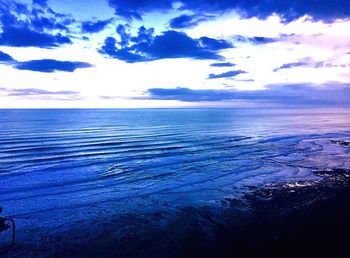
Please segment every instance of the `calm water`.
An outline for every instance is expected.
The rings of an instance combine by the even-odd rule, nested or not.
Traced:
[[[116,212],[128,212],[138,209],[147,209],[161,205],[176,206],[189,204],[198,205],[219,205],[219,201],[226,197],[238,196],[244,192],[247,187],[283,181],[315,179],[311,172],[321,168],[350,168],[350,157],[349,148],[330,143],[331,139],[350,140],[350,109],[304,109],[183,109],[113,110],[0,110],[0,204],[5,207],[6,213],[18,218],[30,214],[49,214],[62,209],[70,210],[75,217],[73,208],[89,206],[109,208]]]

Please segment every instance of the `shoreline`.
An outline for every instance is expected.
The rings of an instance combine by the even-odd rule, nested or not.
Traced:
[[[344,235],[350,231],[350,206],[350,170],[341,169],[313,171],[315,175],[322,177],[320,181],[304,181],[293,183],[286,183],[253,188],[241,200],[235,199],[228,199],[222,200],[222,209],[210,207],[187,206],[174,211],[165,208],[150,214],[127,214],[99,223],[91,224],[87,222],[64,231],[59,230],[50,237],[38,239],[37,245],[18,242],[15,248],[6,253],[5,257],[82,257],[266,257],[345,257],[347,244]]]

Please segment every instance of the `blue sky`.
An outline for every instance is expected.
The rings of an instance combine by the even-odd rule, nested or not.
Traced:
[[[301,105],[349,105],[350,87],[350,0],[295,0],[291,1],[271,0],[152,0],[73,0],[0,0],[0,108],[75,108],[90,107],[113,108],[154,107],[223,107]]]

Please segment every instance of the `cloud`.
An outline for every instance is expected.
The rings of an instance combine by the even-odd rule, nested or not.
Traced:
[[[109,100],[120,99],[120,96],[99,96],[100,99]]]
[[[197,20],[195,15],[191,15],[183,14],[183,15],[176,17],[170,20],[169,23],[170,27],[174,29],[190,28],[195,26],[198,24],[198,20]]]
[[[99,49],[99,53],[106,54],[111,57],[119,59],[125,61],[129,63],[140,62],[146,61],[150,61],[153,59],[147,58],[147,57],[134,52],[132,52],[132,49],[126,48],[119,48],[119,50],[116,46],[117,42],[115,38],[111,37],[107,37],[104,42],[104,44],[100,50]]]
[[[68,32],[69,30],[68,26],[66,26],[74,21],[70,19],[67,19],[60,21],[53,17],[43,17],[41,12],[37,12],[35,11],[37,10],[33,9],[31,14],[35,14],[35,18],[32,18],[29,27],[31,27],[36,30],[40,32],[42,32],[45,30],[50,30],[48,31],[57,30]]]
[[[120,24],[119,24],[116,29],[116,31],[119,35],[121,40],[120,39],[119,45],[122,47],[124,47],[128,45],[131,38],[131,35],[126,31],[126,27]],[[140,30],[143,30],[144,27],[143,26],[139,28],[139,32],[138,35],[140,35]],[[152,37],[153,32],[154,31],[149,32],[149,33]],[[148,32],[145,32],[141,34],[143,35]]]
[[[277,39],[273,38],[266,37],[262,37],[254,36],[256,37],[252,37],[248,39],[253,43],[258,44],[263,44],[272,43],[277,41]]]
[[[236,65],[234,63],[226,62],[221,62],[219,63],[214,63],[210,64],[210,66],[215,67],[232,67]]]
[[[153,33],[154,33],[153,29],[146,29],[141,26],[136,37],[132,37],[130,34],[126,33],[125,28],[118,26],[117,30],[122,41],[118,42],[114,37],[106,37],[104,44],[99,51],[103,54],[131,63],[136,62],[142,62],[170,58],[181,58],[204,59],[220,60],[224,58],[217,53],[220,50],[233,47],[232,44],[224,40],[213,39],[207,37],[203,37],[199,39],[193,39],[184,33],[171,30],[165,31],[160,35],[154,36]]]
[[[275,38],[263,37],[257,37],[259,36],[253,37],[247,37],[239,35],[235,35],[233,38],[234,41],[242,43],[250,43],[256,45],[272,43],[277,41],[279,40]]]
[[[278,14],[285,22],[290,22],[306,15],[312,16],[314,20],[318,20],[329,21],[334,20],[338,18],[348,18],[350,15],[350,2],[346,0],[339,0],[335,2],[327,0],[319,0],[315,1],[311,0],[306,1],[304,0],[282,1],[277,0],[263,1],[258,0],[246,1],[242,0],[237,2],[237,7],[242,10],[245,17],[256,17],[262,19],[264,19],[274,13]]]
[[[0,52],[0,62],[10,62],[15,61],[10,55],[1,51]]]
[[[316,61],[312,58],[308,57],[303,58],[296,62],[287,63],[280,66],[272,70],[275,72],[286,69],[290,69],[296,67],[307,67],[314,68],[314,69],[326,67],[326,68],[337,67],[345,68],[349,66],[349,64],[343,61],[341,62],[337,61],[337,56],[330,58],[327,60],[320,61]]]
[[[300,104],[323,105],[336,105],[349,106],[348,97],[350,93],[350,84],[343,83],[337,82],[327,82],[322,84],[308,83],[275,84],[266,86],[269,92],[270,93],[266,96],[270,99],[281,103],[292,104]]]
[[[22,99],[24,98],[28,99],[43,100],[63,100],[67,101],[76,100],[81,100],[80,92],[62,90],[64,91],[51,91],[42,89],[34,88],[26,88],[22,89],[18,88],[13,89],[9,88],[0,88],[0,96],[14,97],[18,99]]]
[[[115,10],[115,14],[123,17],[129,20],[135,19],[142,20],[142,14],[149,11],[162,10],[168,10],[172,9],[173,2],[176,2],[172,0],[143,0],[139,1],[121,0],[108,0],[109,5]]]
[[[230,99],[232,99],[234,92],[225,90],[195,90],[187,88],[178,87],[178,88],[169,89],[163,88],[150,88],[146,93],[150,96],[146,97],[150,99],[163,100],[178,100],[188,102],[213,101],[220,101]]]
[[[33,4],[37,4],[41,6],[42,7],[46,7],[47,5],[47,1],[49,0],[33,0]]]
[[[16,69],[23,70],[37,71],[38,72],[52,73],[57,71],[72,72],[79,68],[88,68],[93,66],[90,63],[82,62],[62,61],[50,59],[43,59],[41,60],[34,60],[23,62],[17,62],[14,66]]]
[[[74,21],[70,18],[68,18],[64,15],[61,15],[54,12],[48,12],[48,7],[43,8],[45,1],[35,1],[40,6],[37,8],[32,6],[10,1],[5,1],[0,7],[0,25],[2,29],[0,33],[0,45],[18,47],[30,47],[51,48],[66,44],[71,44],[72,42],[69,38],[61,33],[69,31],[67,26]],[[55,33],[51,32],[55,29]]]
[[[233,48],[233,45],[227,41],[225,40],[220,40],[207,37],[201,37],[199,40],[202,46],[210,50],[214,50],[215,51],[229,48]]]
[[[16,89],[0,88],[0,91],[8,93],[7,94],[7,96],[23,96],[42,95],[74,95],[79,94],[79,92],[71,91],[49,91],[41,89],[32,88],[22,89]]]
[[[184,14],[170,20],[169,22],[169,26],[174,29],[179,29],[190,28],[194,27],[200,23],[200,22],[205,21],[211,18],[213,18],[213,16],[203,15],[192,15]]]
[[[273,71],[276,72],[280,70],[293,68],[294,67],[308,66],[309,64],[306,62],[292,62],[294,63],[289,63],[283,64],[283,65],[279,67],[274,69]]]
[[[90,21],[83,22],[81,28],[82,28],[82,32],[87,33],[96,33],[101,31],[111,22],[110,18],[109,20]]]
[[[89,63],[74,61],[63,61],[51,59],[32,60],[21,62],[14,59],[9,55],[1,51],[0,52],[0,62],[4,64],[11,65],[16,69],[21,70],[27,70],[39,72],[50,73],[57,72],[55,71],[73,72],[77,69],[82,68],[89,68],[94,66]]]
[[[166,100],[175,100],[187,102],[218,101],[232,101],[237,100],[260,101],[266,101],[270,103],[290,105],[334,105],[349,106],[348,97],[350,93],[350,84],[344,84],[336,82],[329,82],[325,84],[319,85],[307,83],[301,84],[294,84],[280,85],[282,84],[269,85],[266,90],[247,91],[210,89],[204,90],[198,90],[180,87],[168,89],[166,88],[152,88],[147,90],[143,99]]]
[[[346,0],[328,1],[330,0],[295,0],[291,1],[271,0],[221,0],[184,0],[180,1],[182,10],[189,10],[196,13],[196,15],[205,14],[220,14],[229,10],[235,10],[239,12],[241,16],[247,18],[256,17],[260,19],[264,19],[273,14],[277,14],[286,22],[290,22],[303,16],[308,15],[312,17],[316,20],[331,21],[340,18],[349,18],[350,14],[350,2]],[[155,11],[164,11],[174,9],[174,5],[180,2],[177,0],[144,0],[140,1],[118,0],[108,0],[110,6],[114,8],[116,14],[130,20],[135,19],[141,20],[143,14]]]
[[[60,35],[62,34],[51,35],[53,34],[43,33],[38,32],[25,28],[18,28],[10,27],[3,31],[0,35],[0,45],[18,47],[37,47],[44,48],[57,47],[61,45],[68,44],[72,44],[71,40],[67,37]]]
[[[234,77],[240,74],[245,73],[247,72],[241,70],[237,70],[235,71],[230,71],[218,74],[209,74],[208,79],[216,79],[221,78]]]

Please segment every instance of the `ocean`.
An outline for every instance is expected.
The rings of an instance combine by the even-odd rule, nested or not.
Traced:
[[[294,108],[277,109],[237,108],[232,109],[26,109],[0,110],[0,204],[4,209],[4,213],[15,219],[22,233],[18,238],[24,240],[67,229],[72,222],[88,223],[96,219],[135,213],[140,214],[159,210],[165,207],[170,211],[189,206],[202,207],[221,207],[226,198],[239,198],[252,188],[271,184],[309,180],[319,180],[313,171],[337,168],[350,169],[350,149],[331,141],[350,139],[350,108]]]

